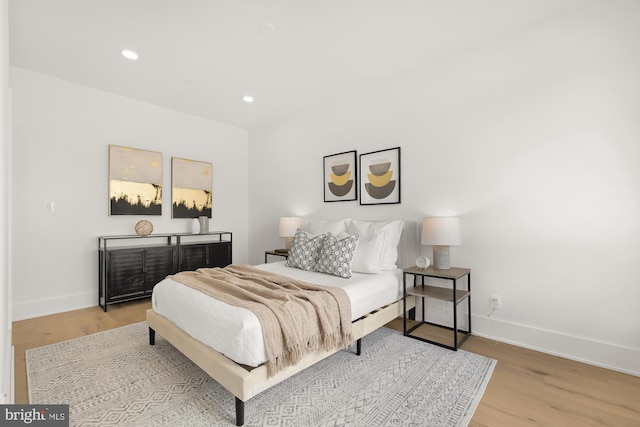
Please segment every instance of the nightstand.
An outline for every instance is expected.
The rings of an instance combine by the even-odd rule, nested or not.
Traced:
[[[263,262],[267,263],[268,257],[269,255],[274,256],[284,257],[286,261],[286,259],[288,259],[289,254],[288,250],[281,249],[277,249],[275,250],[271,250],[265,251],[265,261]]]
[[[404,306],[403,327],[404,335],[450,349],[457,350],[471,334],[471,270],[466,268],[459,268],[453,267],[446,270],[441,270],[431,267],[424,269],[414,266],[403,270],[403,294]],[[446,326],[425,321],[425,298],[434,298],[440,300],[452,302],[453,310],[453,328]],[[419,337],[410,333],[426,324],[451,330],[453,334],[453,346]],[[422,300],[422,320],[407,330],[406,297],[411,295]],[[467,303],[468,330],[458,329],[458,304],[466,299]],[[453,281],[453,288],[425,285],[424,281],[425,277],[449,280]],[[466,277],[467,289],[458,289],[458,280]],[[413,287],[407,287],[407,280],[409,275],[413,276]],[[421,282],[418,284],[418,277]]]

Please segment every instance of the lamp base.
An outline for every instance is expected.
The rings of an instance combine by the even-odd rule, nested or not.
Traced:
[[[285,248],[286,250],[290,250],[292,246],[292,242],[294,238],[293,236],[289,237],[286,237],[285,240]]]
[[[433,246],[433,256],[434,260],[433,267],[436,269],[447,270],[451,268],[450,263],[450,255],[449,246]]]

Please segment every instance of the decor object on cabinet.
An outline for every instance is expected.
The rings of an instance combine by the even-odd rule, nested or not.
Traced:
[[[400,147],[360,154],[360,204],[363,205],[400,203]]]
[[[153,226],[151,222],[146,220],[141,220],[136,223],[135,227],[135,231],[138,236],[145,237],[151,234],[153,230]]]
[[[199,218],[193,218],[191,221],[191,233],[194,234],[199,234],[200,230],[200,223],[198,219]]]
[[[301,227],[301,219],[298,217],[281,217],[279,220],[279,236],[285,238],[285,249],[276,249],[277,252],[288,253],[291,248],[293,239],[296,233],[297,229]]]
[[[422,227],[421,242],[424,245],[433,245],[433,254],[434,268],[442,270],[450,269],[450,255],[449,246],[458,245],[462,245],[459,221],[458,217],[427,217],[423,219]]]
[[[416,258],[416,266],[421,269],[427,269],[430,265],[430,260],[425,256],[421,255]]]
[[[162,215],[162,153],[114,145],[109,145],[109,215]]]
[[[153,287],[167,276],[180,271],[190,271],[201,268],[223,267],[232,263],[232,232],[211,232],[203,236],[188,233],[168,234],[159,234],[148,236],[148,244],[132,246],[126,243],[132,239],[140,239],[137,235],[104,236],[98,237],[99,273],[99,305],[106,313],[108,304],[147,298],[151,297]]]
[[[212,217],[212,164],[208,162],[197,161],[172,157],[172,218],[196,218],[200,216]]]
[[[323,162],[324,202],[345,201],[350,201],[357,200],[357,173],[356,150],[325,156],[324,155]]]
[[[198,217],[199,229],[199,234],[207,234],[209,231],[209,218],[206,216],[200,216]]]

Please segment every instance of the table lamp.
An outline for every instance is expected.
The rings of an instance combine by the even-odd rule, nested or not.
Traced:
[[[433,268],[445,270],[451,268],[449,246],[462,244],[460,231],[459,220],[457,217],[427,217],[423,219],[421,241],[423,245],[433,245]]]
[[[285,250],[278,250],[281,252],[288,252],[291,248],[292,242],[294,237],[297,230],[301,225],[301,219],[298,217],[281,217],[279,220],[279,236],[284,237],[285,239]]]

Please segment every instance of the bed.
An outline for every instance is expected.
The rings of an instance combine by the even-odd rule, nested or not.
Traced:
[[[184,285],[169,277],[155,286],[152,299],[152,308],[147,311],[150,344],[154,344],[156,331],[236,397],[236,425],[244,425],[244,403],[254,396],[340,350],[336,348],[328,350],[322,349],[305,354],[297,364],[281,369],[275,373],[267,369],[265,344],[260,322],[251,310],[227,304]],[[357,344],[355,353],[360,354],[362,337],[403,314],[402,291],[402,271],[396,267],[397,249],[403,222],[358,222],[343,220],[338,222],[308,223],[302,237],[295,235],[290,260],[255,266],[259,270],[292,278],[309,283],[340,288],[348,295],[350,304],[351,333]],[[359,252],[353,251],[347,278],[344,271],[327,273],[322,267],[307,270],[304,258],[295,258],[301,248],[309,249],[301,243],[324,235],[332,235],[333,241],[345,242],[351,236],[357,235]],[[412,308],[415,303],[411,299],[407,301],[407,309]],[[309,251],[304,251],[305,257],[309,257]],[[372,254],[376,261],[371,264]]]

